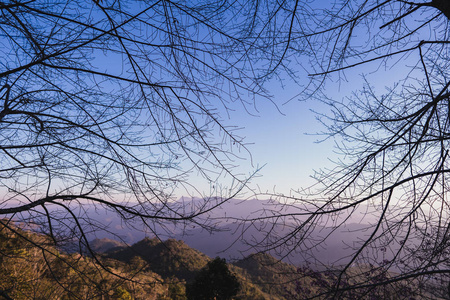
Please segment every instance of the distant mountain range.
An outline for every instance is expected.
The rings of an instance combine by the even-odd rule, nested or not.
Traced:
[[[117,215],[101,210],[88,210],[88,215],[100,223],[107,225],[109,232],[100,231],[87,235],[91,239],[108,238],[131,244],[148,237],[152,238],[156,236],[162,239],[173,238],[184,241],[187,245],[200,251],[211,257],[219,255],[228,259],[238,260],[253,253],[266,251],[273,256],[295,265],[303,265],[307,262],[317,261],[324,265],[343,264],[347,262],[354,251],[352,247],[369,234],[370,230],[367,225],[354,223],[347,224],[329,235],[334,229],[330,227],[316,226],[309,237],[311,248],[306,248],[307,242],[304,247],[291,252],[291,248],[282,246],[268,251],[276,242],[277,237],[282,237],[297,228],[291,224],[277,224],[265,223],[256,219],[262,217],[272,216],[279,213],[292,214],[302,212],[298,208],[270,200],[243,200],[231,199],[212,211],[204,217],[206,224],[214,228],[204,227],[197,224],[164,224],[154,223],[152,229],[139,227],[138,221],[133,226],[127,226]],[[179,205],[199,206],[202,200],[198,199],[189,200],[183,198],[179,200]],[[325,243],[319,243],[324,237],[328,237]],[[255,219],[249,223],[241,220]]]
[[[85,232],[88,240],[107,238],[113,240],[117,243],[131,245],[146,238],[158,237],[162,240],[173,238],[184,241],[187,245],[200,251],[211,257],[219,255],[228,259],[237,260],[257,252],[266,252],[273,256],[298,266],[317,262],[318,268],[322,265],[345,264],[354,251],[352,247],[359,243],[370,234],[370,229],[366,224],[349,223],[330,234],[334,229],[330,227],[315,226],[308,238],[310,243],[304,243],[295,251],[288,241],[277,245],[277,239],[282,238],[296,230],[297,226],[293,223],[284,223],[274,224],[257,219],[270,217],[280,214],[292,215],[304,212],[297,207],[271,200],[264,200],[250,199],[246,200],[230,199],[220,206],[201,216],[198,223],[186,222],[147,222],[148,227],[143,226],[140,219],[134,218],[125,221],[119,215],[106,209],[85,205],[82,212],[77,212],[77,206],[73,208],[75,213],[82,216],[81,223],[86,219],[93,220],[97,223]],[[200,199],[182,198],[172,204],[180,210],[191,211],[210,208],[221,201],[217,198],[213,198],[207,201]],[[79,251],[78,242],[71,251]],[[292,235],[296,237],[302,232],[296,232]],[[326,242],[319,243],[326,236]],[[64,249],[69,251],[70,246]]]

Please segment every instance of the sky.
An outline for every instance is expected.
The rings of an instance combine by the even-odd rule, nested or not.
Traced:
[[[299,101],[297,96],[301,91],[301,86],[287,80],[282,87],[279,82],[274,81],[265,86],[273,95],[273,100],[276,105],[265,99],[256,99],[255,110],[250,114],[236,103],[235,111],[228,116],[221,116],[224,125],[241,127],[237,134],[244,137],[252,156],[245,161],[239,162],[239,172],[250,174],[255,170],[262,167],[257,176],[252,179],[249,186],[256,192],[281,193],[287,195],[291,195],[293,191],[308,187],[315,182],[311,177],[315,170],[332,166],[329,159],[335,159],[337,155],[333,152],[334,140],[317,143],[322,137],[314,134],[323,130],[323,125],[317,120],[315,115],[311,110],[322,112],[329,108],[315,100]],[[359,88],[361,84],[351,81],[361,73],[370,73],[365,67],[349,71],[349,81],[341,86],[332,84],[327,87],[327,93],[338,99],[350,93],[352,88]],[[99,65],[107,64],[110,71],[121,72],[122,64],[110,64],[111,57],[105,56]],[[377,77],[384,82],[389,82],[388,72],[381,72],[375,67],[370,77]],[[303,74],[304,78],[296,78],[301,82],[308,83],[307,74]],[[208,186],[204,185],[198,188],[208,194]],[[291,65],[293,69],[298,65]],[[371,82],[376,83],[377,78]]]
[[[251,154],[251,158],[242,150],[242,156],[246,159],[235,162],[240,166],[234,171],[244,175],[250,175],[257,169],[259,170],[247,186],[256,193],[270,193],[283,194],[287,196],[298,195],[295,191],[312,185],[316,181],[311,177],[319,168],[332,166],[328,158],[334,157],[333,148],[334,142],[330,140],[317,143],[325,137],[315,134],[326,129],[316,118],[317,114],[311,110],[322,112],[329,108],[315,100],[300,101],[297,96],[301,89],[299,85],[291,84],[285,85],[283,89],[278,82],[271,82],[267,87],[273,95],[273,102],[263,99],[256,99],[254,107],[248,108],[249,112],[239,103],[235,103],[232,111],[227,114],[221,114],[222,123],[226,126],[235,126],[240,128],[233,133],[244,139],[244,143]],[[194,177],[189,180],[207,196],[211,188],[203,181]],[[240,195],[244,198],[253,196],[251,191],[247,190]],[[177,196],[185,196],[182,191]]]
[[[253,167],[262,167],[258,174],[261,175],[252,180],[250,185],[258,192],[269,192],[282,193],[286,195],[292,195],[292,190],[296,190],[309,186],[315,182],[311,177],[315,170],[328,164],[327,158],[332,155],[332,142],[328,141],[320,143],[316,143],[321,137],[314,134],[324,128],[316,118],[316,114],[310,110],[316,110],[319,105],[312,100],[308,101],[300,101],[295,99],[289,100],[297,94],[300,87],[292,85],[283,89],[274,82],[271,86],[274,96],[273,100],[278,105],[262,100],[256,102],[257,116],[252,116],[241,110],[237,113],[231,115],[230,122],[245,127],[238,133],[245,138],[252,155]]]
[[[315,100],[299,101],[297,96],[301,91],[302,87],[281,76],[286,80],[283,85],[276,81],[269,82],[265,87],[273,94],[273,103],[265,99],[256,99],[255,107],[250,114],[238,103],[234,103],[235,107],[230,107],[236,111],[221,116],[224,126],[236,126],[242,129],[237,131],[237,135],[244,137],[244,141],[251,153],[251,157],[244,161],[238,161],[239,166],[236,171],[245,174],[252,174],[254,170],[261,168],[256,176],[251,181],[249,186],[253,191],[263,193],[279,193],[289,196],[295,191],[311,186],[315,181],[312,176],[316,170],[333,166],[330,160],[336,159],[337,155],[333,152],[334,140],[328,140],[320,143],[316,142],[324,138],[315,134],[326,129],[316,118],[316,114],[312,111],[323,112],[329,108]],[[390,84],[389,71],[380,70],[378,62],[371,65],[371,69],[366,65],[347,71],[347,81],[340,84],[327,82],[327,94],[337,99],[350,95],[354,88],[362,87],[361,72],[371,77],[371,82],[383,87],[386,82]],[[189,180],[199,191],[203,191],[205,195],[211,194],[209,183],[193,176]],[[304,72],[297,81],[305,83],[310,80]],[[185,192],[182,190],[177,193],[177,197],[186,196]],[[361,35],[364,39],[368,39],[364,30]],[[290,65],[295,69],[302,69],[295,65]],[[306,62],[304,67],[308,67]]]
[[[253,178],[249,186],[258,193],[269,193],[283,194],[287,196],[299,196],[298,190],[305,189],[317,183],[312,177],[314,171],[335,166],[333,162],[340,158],[336,151],[335,145],[336,141],[332,139],[324,140],[324,136],[318,134],[327,130],[317,118],[317,113],[326,113],[330,108],[316,99],[300,100],[299,94],[303,88],[295,83],[280,84],[276,82],[270,82],[268,88],[273,95],[273,103],[265,99],[257,99],[255,103],[255,110],[250,114],[237,105],[234,112],[224,119],[226,125],[241,127],[237,135],[244,137],[252,156],[251,160],[241,162],[241,168],[242,172],[249,174],[256,168],[262,167],[257,177]],[[374,62],[352,70],[346,73],[346,80],[342,81],[327,82],[326,94],[337,100],[350,96],[352,92],[358,91],[364,85],[363,74],[377,90],[381,94],[399,78],[400,72],[409,72],[409,69],[395,64],[394,69],[381,67],[379,62]],[[409,57],[414,61],[415,57]]]

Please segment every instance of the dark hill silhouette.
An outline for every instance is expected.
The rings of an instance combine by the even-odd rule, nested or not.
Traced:
[[[202,268],[212,259],[197,250],[191,248],[182,241],[172,239],[162,242],[155,238],[149,238],[147,237],[129,247],[106,253],[108,257],[131,265],[136,264],[136,259],[142,259],[146,263],[142,270],[148,270],[157,274],[168,280],[175,278],[182,281],[191,282]],[[234,265],[230,265],[232,272],[236,273],[237,277],[241,283],[241,290],[238,295],[238,299],[247,300],[278,300],[283,299],[284,291],[278,290],[271,294],[263,292],[259,286],[252,283],[248,276],[248,272]],[[275,293],[280,291],[280,294]]]
[[[271,255],[263,253],[251,254],[247,257],[232,264],[243,270],[245,277],[251,280],[255,284],[261,287],[262,290],[266,293],[274,295],[284,295],[288,292],[295,292],[295,279],[299,277],[297,268],[292,265],[283,262],[276,259]]]
[[[182,241],[172,239],[162,242],[155,238],[146,238],[134,244],[130,247],[124,248],[107,254],[108,257],[127,263],[131,263],[132,259],[136,257],[142,258],[147,264],[145,268],[159,274],[164,278],[168,278],[173,276],[186,281],[192,280],[197,272],[206,265],[210,258],[199,251],[189,247]]]

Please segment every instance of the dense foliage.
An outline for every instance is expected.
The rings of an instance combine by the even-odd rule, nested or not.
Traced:
[[[210,260],[207,256],[187,246],[181,241],[169,240],[164,243],[156,239],[145,239],[128,248],[123,248],[112,253],[90,257],[74,253],[70,254],[57,249],[50,238],[21,229],[10,221],[0,219],[0,295],[7,299],[23,300],[34,299],[102,299],[129,299],[186,300],[186,279],[191,280],[207,265]],[[242,300],[257,300],[282,299],[264,293],[258,286],[251,283],[244,275],[244,270],[231,266],[235,272],[239,272],[235,278],[242,288],[236,298]],[[105,241],[113,246],[117,244]],[[45,248],[40,247],[45,244]]]
[[[209,300],[213,299],[220,300],[230,300],[237,294],[240,288],[239,282],[236,276],[230,272],[225,260],[218,257],[211,261],[198,273],[193,282],[187,285],[186,290],[187,298],[190,300]]]

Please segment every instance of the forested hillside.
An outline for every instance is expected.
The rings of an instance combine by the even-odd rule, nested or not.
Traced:
[[[67,253],[61,250],[46,236],[21,229],[19,225],[7,220],[0,220],[0,295],[5,299],[124,299],[187,300],[186,286],[198,280],[198,274],[213,260],[199,251],[191,248],[181,241],[172,239],[163,242],[156,238],[146,238],[130,246],[108,239],[99,239],[90,244],[95,246],[85,252],[91,255],[82,255],[78,253]],[[233,299],[248,300],[262,300],[307,299],[311,295],[324,291],[337,280],[336,274],[329,270],[320,272],[305,267],[297,268],[292,265],[279,261],[267,254],[259,253],[228,264],[229,273],[239,281],[239,291]],[[426,299],[438,299],[425,291],[431,287],[405,285],[400,282],[390,288],[379,287],[373,282],[363,276],[360,267],[353,275],[340,280],[368,285],[367,289],[355,291],[351,290],[336,295],[343,299],[370,299],[374,296],[378,299]],[[367,274],[378,272],[381,279],[389,277],[391,273],[382,273],[380,269],[366,269]],[[444,289],[444,286],[432,286],[433,289]]]
[[[45,236],[23,230],[13,223],[2,220],[0,225],[0,296],[6,299],[171,299],[185,300],[185,284],[194,280],[196,275],[211,259],[200,252],[189,247],[181,241],[169,240],[162,242],[155,238],[146,238],[130,247],[117,248],[118,244],[104,240],[98,240],[93,244],[102,249],[105,243],[118,250],[107,253],[86,256],[75,253],[68,254],[60,250]],[[282,292],[269,294],[262,291],[261,287],[253,283],[249,275],[249,271],[229,264],[231,272],[239,279],[240,290],[235,299],[284,299]],[[46,247],[29,246],[38,243]]]

